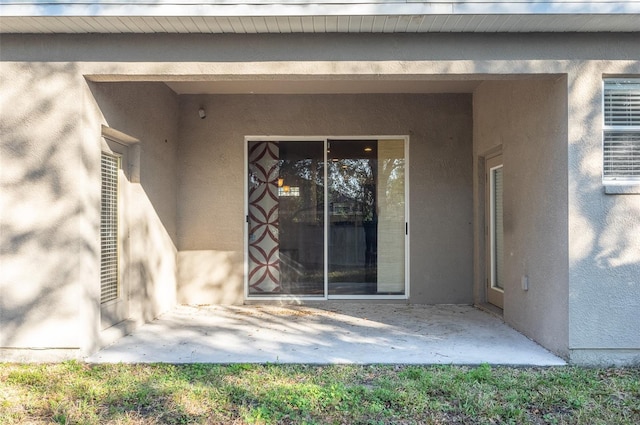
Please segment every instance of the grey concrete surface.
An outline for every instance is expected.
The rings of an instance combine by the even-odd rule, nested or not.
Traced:
[[[264,305],[242,306],[180,306],[84,360],[91,363],[121,362],[125,363],[150,362],[185,363],[194,362],[221,363],[301,363],[322,364],[337,363],[464,364],[537,365],[541,366],[564,365],[564,361],[506,325],[498,318],[469,306],[447,305],[434,306],[393,304],[343,303],[326,303],[319,306],[286,306]]]

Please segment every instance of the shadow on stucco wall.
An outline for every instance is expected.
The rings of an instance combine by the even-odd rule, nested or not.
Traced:
[[[405,35],[344,37],[340,36],[217,36],[212,44],[208,36],[190,36],[194,49],[181,49],[177,37],[118,36],[114,37],[88,36],[79,48],[70,48],[79,36],[54,36],[45,44],[40,36],[3,36],[22,48],[3,49],[3,60],[24,60],[33,62],[2,64],[1,80],[0,213],[1,270],[0,275],[0,347],[78,347],[78,313],[87,301],[94,306],[98,304],[99,222],[99,136],[81,129],[84,114],[81,100],[85,84],[76,65],[64,60],[106,61],[99,72],[124,69],[114,62],[151,61],[161,76],[181,61],[202,61],[209,57],[221,62],[269,61],[273,62],[330,60],[341,71],[342,62],[358,61],[348,71],[363,73],[389,72],[382,62],[398,60],[409,70],[419,70],[413,62],[434,61],[430,73],[446,75],[477,73],[534,75],[546,72],[570,72],[569,89],[569,271],[570,348],[640,348],[640,333],[629,331],[640,327],[638,314],[640,295],[640,195],[604,195],[601,178],[601,79],[604,72],[638,75],[638,65],[620,66],[612,62],[590,61],[595,58],[637,59],[636,51],[626,48],[638,35],[574,35],[568,36],[578,47],[570,53],[550,35],[531,36],[542,48],[524,46],[530,36]],[[177,156],[178,130],[163,125],[174,125],[178,110],[174,94],[160,84],[131,83],[114,86],[91,84],[91,93],[103,116],[93,124],[105,124],[131,134],[143,142],[142,177],[135,191],[141,206],[132,219],[130,273],[138,284],[132,292],[143,305],[164,301],[153,281],[169,292],[175,271],[176,220],[175,193],[178,189]],[[206,283],[217,289],[226,276],[223,270],[204,270],[221,276]],[[584,61],[580,68],[567,70],[567,60]],[[150,318],[167,305],[143,311],[144,318]],[[114,41],[126,41],[120,50],[109,48]],[[175,51],[167,65],[166,51],[173,46]],[[334,40],[342,49],[327,48]],[[462,41],[455,50],[450,48],[453,41]],[[139,41],[150,41],[141,52]],[[380,41],[372,54],[372,39]]]
[[[570,83],[570,121],[568,150],[569,160],[569,234],[571,282],[569,298],[570,324],[570,348],[574,350],[640,349],[640,314],[640,219],[640,194],[607,195],[602,180],[602,134],[603,118],[601,109],[603,71],[611,72],[614,68],[617,75],[637,75],[640,70],[637,64],[619,66],[615,64],[585,63],[575,73],[575,77]]]
[[[128,236],[122,255],[123,275],[128,284],[131,319],[139,322],[150,321],[176,304],[176,247],[177,231],[176,227],[177,155],[177,96],[162,83],[89,83],[90,102],[95,104],[97,115],[94,127],[105,126],[118,131],[138,141],[135,147],[126,141],[118,140],[128,152],[130,176],[123,191],[124,216],[120,219]]]
[[[97,172],[98,164],[85,144],[81,143],[81,113],[75,65],[71,64],[3,64],[0,85],[0,126],[2,137],[0,148],[0,183],[2,187],[0,202],[0,347],[78,347],[78,316],[81,304],[90,294],[84,293],[82,281],[93,274],[87,269],[98,257],[96,231],[88,217],[98,215],[99,190],[91,176]]]

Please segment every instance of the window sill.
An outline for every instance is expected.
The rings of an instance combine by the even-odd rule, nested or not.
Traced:
[[[631,194],[640,194],[640,182],[628,183],[624,184],[616,183],[604,183],[605,193],[610,195]]]

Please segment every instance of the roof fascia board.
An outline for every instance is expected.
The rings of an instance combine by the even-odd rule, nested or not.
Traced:
[[[259,2],[228,0],[207,1],[199,0],[157,0],[153,2],[135,2],[114,0],[90,1],[73,0],[67,1],[35,1],[3,0],[0,4],[0,16],[15,17],[62,17],[85,16],[97,17],[105,16],[148,17],[190,16],[303,16],[368,16],[385,15],[389,16],[412,15],[564,15],[640,14],[640,0],[615,1],[603,0],[597,1],[575,0],[537,1],[533,0],[499,1],[466,0],[434,1],[408,0],[336,0],[322,1],[288,0],[272,1],[268,0]]]

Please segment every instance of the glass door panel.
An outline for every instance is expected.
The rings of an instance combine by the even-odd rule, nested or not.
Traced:
[[[486,215],[488,222],[489,234],[487,240],[487,268],[488,272],[487,281],[487,301],[503,309],[504,299],[504,276],[504,240],[503,217],[503,170],[502,155],[498,155],[487,159],[485,172],[489,175],[486,198]]]
[[[405,294],[405,248],[406,244],[405,189],[405,140],[331,140],[326,142],[328,160],[325,168],[325,141],[248,141],[248,296],[361,296],[366,297],[386,295],[401,296]],[[325,209],[325,195],[329,199]]]
[[[248,147],[249,172],[248,181],[248,240],[249,267],[248,282],[250,295],[272,296],[295,295],[324,297],[324,141],[250,141]]]
[[[327,171],[328,189],[328,295],[403,295],[405,291],[405,193],[404,140],[340,140],[329,142]]]

